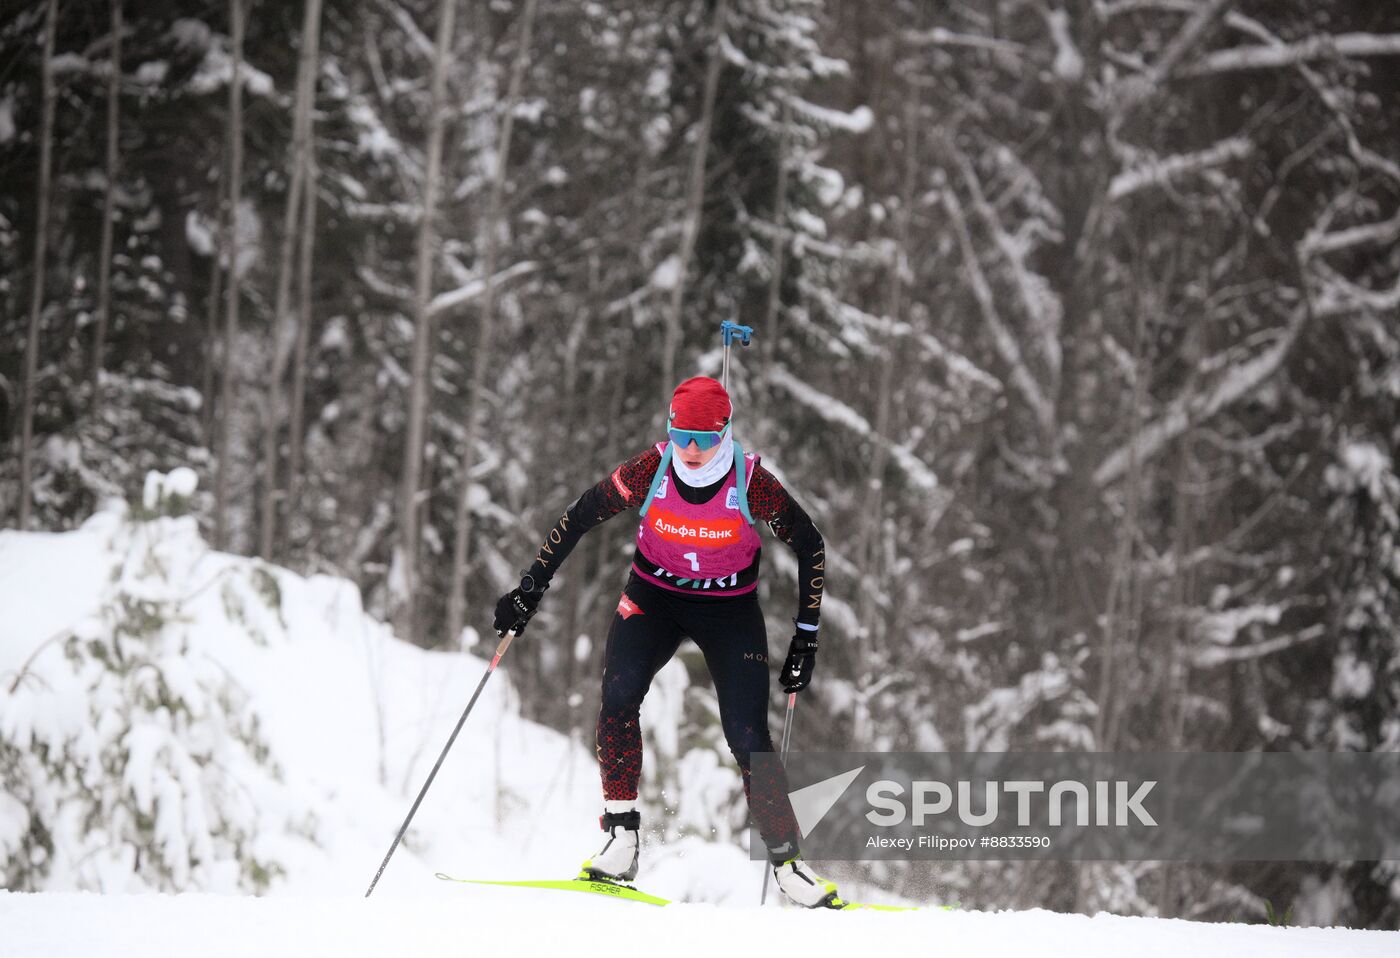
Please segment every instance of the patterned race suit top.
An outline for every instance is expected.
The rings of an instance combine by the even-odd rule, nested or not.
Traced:
[[[690,503],[672,487],[673,471],[662,475],[644,516],[640,519],[637,538],[638,553],[632,567],[646,581],[674,591],[704,591],[720,595],[741,595],[756,589],[757,581],[740,584],[739,573],[750,566],[761,545],[759,537],[740,509],[737,469],[731,468],[715,494],[704,503]],[[759,457],[751,452],[743,455],[746,488],[758,465]],[[666,442],[656,443],[658,453],[664,453]]]

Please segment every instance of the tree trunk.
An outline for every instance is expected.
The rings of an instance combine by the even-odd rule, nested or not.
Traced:
[[[289,185],[279,255],[279,269],[273,320],[272,359],[265,399],[263,456],[264,477],[258,553],[270,561],[274,560],[279,503],[277,484],[278,439],[280,434],[279,400],[288,351],[284,343],[288,321],[298,219],[300,215],[308,161],[311,101],[314,95],[318,56],[320,0],[307,0],[304,12],[294,111],[293,135],[289,165]]]
[[[484,224],[484,284],[481,329],[467,401],[465,431],[460,457],[460,491],[457,503],[453,557],[448,600],[448,644],[454,648],[465,621],[465,579],[471,523],[469,496],[481,390],[489,372],[494,328],[495,277],[499,239],[498,235],[513,128],[513,117],[528,60],[537,0],[526,0],[517,48],[504,105],[492,184]]]
[[[704,176],[719,75],[723,60],[720,44],[725,27],[728,0],[717,0],[711,26],[712,42],[703,91],[702,110],[687,188],[686,205],[678,263],[664,335],[661,393],[662,406],[666,405],[676,384],[676,359],[680,346],[686,277],[698,234],[705,192]]]
[[[240,289],[238,212],[241,196],[242,154],[242,64],[245,18],[245,0],[230,0],[230,22],[233,65],[229,94],[229,177],[227,194],[229,203],[227,248],[229,261],[225,311],[226,315],[221,385],[215,504],[215,548],[224,551],[228,545],[227,511],[230,437],[233,406],[234,349],[238,330]]]
[[[32,491],[34,394],[36,387],[41,311],[43,303],[49,215],[55,94],[52,64],[56,37],[57,0],[48,0],[44,38],[42,89],[43,102],[40,136],[40,163],[37,199],[37,215],[29,322],[25,354],[21,438],[21,482],[18,512],[18,528],[23,531],[29,525]]]
[[[1127,636],[1136,633],[1139,625],[1135,617],[1136,597],[1140,595],[1136,563],[1140,510],[1143,497],[1143,465],[1139,456],[1139,446],[1148,398],[1146,384],[1151,374],[1151,363],[1146,357],[1146,318],[1148,306],[1139,292],[1135,297],[1132,400],[1129,424],[1129,462],[1124,521],[1119,524],[1118,542],[1105,603],[1100,650],[1100,672],[1094,728],[1095,750],[1113,752],[1119,743],[1118,728],[1125,702],[1132,694],[1122,673],[1120,656],[1127,654]],[[1141,271],[1135,271],[1136,278],[1143,275]]]
[[[879,620],[879,583],[883,582],[880,541],[883,534],[883,486],[887,460],[886,445],[889,440],[895,355],[899,346],[889,327],[898,320],[903,308],[903,284],[907,266],[912,212],[917,176],[920,170],[917,162],[918,98],[911,93],[907,105],[904,129],[906,144],[906,163],[894,253],[891,264],[885,325],[887,335],[883,343],[870,467],[866,478],[867,492],[864,522],[858,554],[864,572],[873,582],[862,591],[859,609],[860,627],[867,633],[871,650],[878,650],[883,630],[875,625]]]
[[[201,424],[206,447],[213,449],[217,441],[214,417],[215,403],[214,386],[218,337],[221,317],[220,310],[222,291],[222,255],[226,249],[228,213],[227,201],[228,161],[229,144],[225,142],[221,156],[217,185],[217,223],[213,237],[208,299],[206,306],[206,338],[203,359]]]
[[[104,366],[106,341],[110,319],[111,304],[110,281],[113,241],[116,185],[119,168],[119,116],[120,104],[122,21],[122,0],[111,0],[111,23],[112,45],[108,86],[106,179],[99,260],[97,315],[92,358],[91,408],[94,415],[101,407],[101,377]]]
[[[786,223],[788,177],[788,153],[790,148],[791,98],[795,93],[785,89],[782,116],[782,126],[778,149],[778,171],[775,195],[773,223],[775,230],[772,246],[773,269],[768,288],[763,325],[763,351],[769,365],[778,357],[778,341],[777,319],[780,303],[781,287],[789,238]]]
[[[303,485],[304,415],[307,359],[309,348],[309,338],[313,315],[311,290],[313,273],[316,222],[318,169],[314,155],[314,142],[309,141],[301,231],[298,286],[299,314],[293,368],[293,387],[290,414],[287,516],[296,516]]]
[[[433,273],[436,210],[445,122],[444,113],[446,74],[454,27],[455,0],[440,0],[431,85],[430,112],[422,206],[417,241],[414,301],[415,331],[411,367],[408,425],[398,508],[399,539],[395,561],[398,579],[392,583],[390,601],[394,621],[400,637],[411,641],[416,634],[416,569],[418,549],[418,505],[424,450],[429,384],[428,371],[432,326],[429,310]]]

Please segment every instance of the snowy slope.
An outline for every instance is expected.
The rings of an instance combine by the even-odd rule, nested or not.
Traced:
[[[453,900],[418,897],[243,898],[208,896],[0,895],[0,955],[68,958],[178,956],[326,956],[330,958],[384,958],[388,956],[630,954],[661,952],[670,955],[784,954],[852,958],[872,954],[1019,958],[1028,954],[1082,958],[1237,958],[1259,954],[1275,958],[1394,958],[1400,951],[1400,933],[1335,929],[1291,929],[1098,915],[1092,918],[1041,911],[1007,912],[842,913],[688,903],[663,908],[561,893],[453,887]]]
[[[244,783],[260,806],[278,805],[293,822],[312,815],[314,834],[282,836],[269,844],[288,874],[272,883],[270,894],[363,894],[410,805],[487,665],[476,656],[425,651],[397,640],[386,626],[363,612],[357,589],[345,580],[324,576],[301,577],[284,569],[210,550],[189,517],[133,522],[116,503],[71,533],[0,533],[0,691],[7,691],[21,669],[27,673],[20,697],[0,696],[0,730],[33,727],[55,739],[88,721],[65,668],[62,639],[68,631],[91,632],[118,579],[124,589],[176,608],[176,638],[194,652],[210,656],[247,692],[286,784],[275,791],[249,773]],[[433,875],[436,870],[492,878],[569,877],[597,845],[598,779],[591,747],[521,718],[511,683],[509,653],[484,692],[376,891],[377,895],[452,895]],[[754,901],[759,869],[740,848],[692,839],[663,846],[644,835],[648,878],[656,893],[692,901]],[[74,835],[57,853],[46,891],[144,892],[152,889],[123,877],[120,868],[93,869],[91,844]],[[276,579],[277,600],[269,611],[247,596],[256,572]],[[21,824],[0,794],[0,856]],[[234,891],[225,884],[189,882],[181,891]]]
[[[590,747],[521,719],[510,680],[510,655],[492,679],[371,901],[361,897],[405,813],[487,664],[471,655],[426,652],[396,640],[385,626],[363,612],[357,590],[342,579],[301,575],[209,549],[188,517],[136,522],[115,506],[67,534],[0,532],[0,729],[63,735],[87,721],[62,654],[65,633],[98,634],[102,609],[118,588],[175,610],[168,627],[187,657],[208,656],[247,692],[283,777],[279,784],[235,768],[260,811],[315,820],[307,832],[266,837],[286,872],[262,899],[229,894],[156,895],[116,867],[92,868],[102,835],[61,835],[45,894],[0,893],[0,957],[144,955],[383,955],[457,952],[552,954],[601,942],[663,940],[684,955],[779,941],[798,953],[851,955],[877,944],[951,954],[1194,955],[1397,955],[1400,934],[1337,930],[1291,929],[1032,912],[806,913],[779,907],[756,908],[761,870],[734,845],[690,839],[662,846],[650,835],[644,842],[643,889],[686,903],[663,909],[560,893],[474,887],[437,881],[433,872],[497,879],[567,877],[596,844],[597,771]],[[9,855],[22,822],[0,794],[0,853]],[[833,870],[848,898],[889,902],[892,898]],[[270,607],[259,606],[260,576],[276,582]],[[222,891],[217,881],[189,879],[190,891]],[[19,694],[9,691],[22,670]]]

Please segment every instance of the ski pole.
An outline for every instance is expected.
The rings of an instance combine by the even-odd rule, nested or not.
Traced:
[[[722,378],[722,385],[727,393],[729,388],[728,378],[729,368],[730,348],[732,341],[737,337],[744,346],[749,346],[753,328],[735,323],[729,320],[724,320],[721,325],[721,333],[723,341]]]
[[[794,712],[797,692],[790,692],[784,718],[783,729],[781,737],[781,762],[784,768],[789,747],[792,724],[791,720]],[[768,864],[764,866],[764,877],[760,905],[766,904],[766,894],[768,885],[769,869]]]
[[[370,897],[407,830],[422,801],[487,682],[493,673],[509,645],[518,632],[513,629],[504,633],[492,659],[452,733],[413,804],[368,889],[365,898]]]
[[[784,767],[789,748],[791,732],[791,719],[795,710],[796,692],[790,692],[789,699],[785,714],[783,732],[781,738],[781,754]]]

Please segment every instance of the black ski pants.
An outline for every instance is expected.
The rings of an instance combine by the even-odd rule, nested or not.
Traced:
[[[765,622],[756,591],[738,597],[693,597],[649,584],[633,573],[629,577],[607,635],[602,681],[602,698],[596,733],[596,746],[605,800],[636,799],[642,763],[641,705],[655,675],[672,657],[685,637],[691,637],[700,649],[715,686],[724,736],[740,769],[752,817],[769,849],[782,848],[787,842],[796,854],[798,830],[787,795],[756,802],[750,791],[750,754],[759,751],[774,751],[768,724],[770,681]]]

